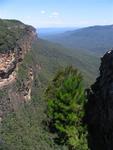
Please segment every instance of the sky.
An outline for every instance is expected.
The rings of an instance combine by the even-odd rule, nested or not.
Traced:
[[[113,0],[0,0],[0,18],[5,19],[15,19],[20,20],[25,23],[31,25],[35,27],[78,27],[96,25],[106,25],[113,24]]]

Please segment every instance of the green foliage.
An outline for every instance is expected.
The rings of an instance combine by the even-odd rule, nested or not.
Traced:
[[[64,46],[69,48],[73,48],[74,50],[79,49],[81,53],[83,51],[90,53],[94,53],[101,56],[107,50],[112,48],[113,46],[112,42],[113,40],[113,34],[112,25],[106,25],[104,26],[95,26],[83,28],[67,32],[61,34],[57,34],[42,36],[45,39],[53,42],[62,44]]]
[[[16,20],[14,20],[0,19],[0,52],[7,52],[5,51],[12,50],[14,48],[18,45],[18,40],[24,36],[26,31],[25,28],[29,27],[25,25],[21,22]]]
[[[7,95],[7,92],[4,90],[0,90],[0,98],[1,98]]]
[[[87,150],[88,148],[86,137],[87,136],[86,132],[86,128],[83,125],[82,121],[84,114],[84,108],[85,98],[82,80],[82,76],[81,75],[77,70],[72,68],[73,67],[68,67],[64,70],[59,72],[58,73],[53,80],[50,86],[47,88],[46,93],[46,98],[48,101],[48,105],[47,109],[48,119],[50,130],[55,132],[58,135],[57,142],[61,144],[65,144],[69,146],[72,149],[83,150]]]
[[[61,45],[50,42],[41,39],[37,39],[39,40],[33,44],[33,51],[35,52],[34,56],[38,58],[36,58],[37,61],[35,62],[41,64],[41,70],[39,73],[40,78],[43,83],[45,81],[46,83],[51,80],[54,76],[55,72],[56,72],[60,69],[59,68],[65,67],[71,65],[75,66],[74,67],[79,69],[82,73],[84,77],[85,83],[86,85],[90,85],[95,80],[97,73],[97,69],[99,65],[99,60],[96,56],[92,55],[91,56],[88,52],[80,51],[76,50],[78,49],[71,50],[73,49],[68,49],[64,47]]]
[[[24,59],[19,67],[19,69],[17,73],[17,77],[18,79],[15,86],[8,87],[8,92],[10,87],[14,89],[12,91],[22,87],[23,79],[25,82],[26,78],[27,80],[28,70],[30,66],[33,68],[34,74],[34,80],[32,90],[32,99],[30,103],[23,105],[20,106],[18,110],[15,111],[17,112],[12,113],[5,117],[2,124],[1,123],[0,132],[0,150],[16,150],[14,149],[21,150],[67,150],[69,149],[65,146],[58,146],[58,145],[54,143],[52,134],[45,130],[45,125],[44,127],[43,121],[46,120],[45,110],[46,104],[44,100],[43,99],[43,95],[44,87],[46,87],[46,83],[42,80],[40,83],[41,74],[39,75],[39,71],[37,67],[36,69],[36,64],[38,64],[38,59],[39,55],[37,51],[38,46],[36,49],[34,49],[27,54],[26,54]],[[0,94],[6,97],[2,92]],[[41,73],[44,75],[45,71]],[[3,141],[1,145],[1,140]],[[14,98],[10,99],[13,100],[13,99]],[[14,103],[15,105],[15,100]]]
[[[2,143],[0,146],[0,150],[67,150],[62,147],[58,147],[53,143],[52,136],[47,133],[43,128],[42,122],[42,118],[40,117],[43,117],[41,113],[40,115],[40,112],[42,108],[40,110],[40,106],[32,104],[28,104],[23,107],[21,106],[20,110],[19,110],[15,113],[10,114],[4,119],[2,124],[2,128],[0,128],[0,135],[2,142]]]
[[[18,68],[17,75],[19,80],[25,80],[28,76],[28,72],[31,65],[32,67],[33,63],[33,56],[32,52],[28,52],[22,62],[20,66],[19,64],[19,70]]]
[[[28,73],[30,66],[33,66],[33,57],[34,57],[32,52],[31,51],[27,53],[23,61],[22,62],[20,66],[19,64],[19,68],[17,72],[17,78],[16,85],[18,89],[22,87],[21,86],[23,83],[23,81],[26,81],[28,77]]]
[[[0,52],[4,52],[8,50],[10,50],[16,46],[17,41],[20,37],[22,34],[23,30],[18,27],[19,28],[15,28],[15,26],[22,24],[22,23],[14,21],[8,20],[4,20],[0,19]],[[13,28],[13,30],[9,29],[12,28]]]
[[[0,136],[3,141],[3,145],[0,149],[5,150],[28,150],[32,149],[43,150],[67,150],[67,146],[63,145],[56,145],[53,141],[55,135],[48,132],[44,130],[43,126],[42,121],[47,119],[44,112],[46,105],[45,101],[43,99],[43,92],[48,82],[52,78],[54,74],[58,69],[71,64],[80,68],[84,74],[88,82],[92,80],[96,71],[95,72],[97,58],[90,55],[85,55],[84,53],[80,54],[76,51],[75,53],[68,49],[64,48],[60,45],[54,44],[50,42],[38,39],[33,46],[32,51],[27,54],[24,59],[22,63],[19,67],[19,70],[17,74],[18,78],[18,87],[20,87],[23,80],[27,79],[28,69],[31,66],[33,66],[33,70],[36,77],[34,83],[37,85],[33,85],[32,90],[32,99],[31,103],[20,109],[16,112],[7,116],[3,121],[1,129]],[[57,90],[58,94],[56,98],[57,99],[61,98],[62,101],[55,102],[59,108],[63,110],[58,114],[54,113],[56,119],[63,121],[64,119],[68,126],[63,126],[57,122],[56,123],[54,129],[58,131],[58,136],[65,136],[65,139],[60,141],[63,143],[64,141],[68,142],[66,144],[70,146],[70,149],[75,148],[78,150],[86,150],[87,145],[86,140],[86,129],[82,127],[82,123],[80,117],[82,118],[84,114],[82,106],[84,102],[83,102],[82,98],[84,94],[82,92],[82,83],[78,86],[81,96],[77,95],[73,98],[74,94],[75,94],[73,88],[77,89],[77,85],[72,84],[72,78],[68,79],[68,71],[66,76],[67,78],[65,82],[61,82],[64,78],[64,73],[62,72],[60,76],[61,84],[56,85],[58,86],[62,84]],[[8,49],[11,47],[15,46],[15,40],[17,40],[19,36],[22,36],[23,30],[22,32],[17,28],[13,30],[6,29],[6,23],[8,27],[14,27],[22,24],[18,21],[0,20],[0,36],[2,42],[0,51]],[[7,93],[6,94],[1,91],[0,93],[0,97],[6,97]],[[1,26],[5,27],[5,31],[1,29]],[[41,64],[41,71],[37,66]],[[73,99],[77,100],[76,103],[72,102]],[[6,36],[8,40],[4,40],[2,41]],[[81,81],[81,77],[78,77],[77,82],[80,78]],[[71,91],[73,91],[73,96],[71,95]],[[65,88],[63,92],[63,84]],[[66,115],[62,115],[62,111],[65,114]],[[69,124],[65,119],[69,120]],[[6,45],[6,48],[1,47]],[[56,79],[55,83],[57,83],[58,80]],[[51,98],[55,95],[53,91],[53,95]],[[76,107],[76,111],[71,111],[75,109]],[[75,127],[73,124],[76,124],[76,129]],[[65,101],[64,99],[68,100],[70,101]],[[16,88],[12,86],[11,88]],[[2,23],[5,25],[1,25]]]

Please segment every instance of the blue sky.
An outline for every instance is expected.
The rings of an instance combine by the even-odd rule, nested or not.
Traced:
[[[0,0],[0,18],[17,19],[21,20],[25,23],[30,24],[36,27],[69,27],[78,26],[76,27],[95,25],[100,25],[113,24],[113,0]]]

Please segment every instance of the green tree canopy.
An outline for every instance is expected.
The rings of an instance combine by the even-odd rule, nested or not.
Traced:
[[[49,86],[46,91],[46,98],[48,102],[47,113],[49,119],[48,120],[48,125],[51,131],[53,131],[57,136],[57,142],[61,143],[59,144],[64,144],[69,146],[70,149],[82,150],[86,150],[88,149],[86,137],[86,129],[83,125],[82,118],[83,120],[84,113],[84,109],[85,97],[81,74],[75,69],[71,66],[72,67],[67,67],[67,68],[63,70],[58,72],[54,79],[53,79],[51,84]]]

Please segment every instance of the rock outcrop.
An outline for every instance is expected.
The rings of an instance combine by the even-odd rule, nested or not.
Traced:
[[[25,64],[27,65],[26,74],[26,79],[24,80],[19,79],[18,78],[17,73],[18,75],[18,70],[22,64],[27,54],[32,48],[32,44],[37,38],[37,36],[36,29],[31,26],[25,25],[23,23],[19,22],[19,24],[16,20],[17,24],[16,26],[14,22],[12,26],[5,26],[4,29],[6,28],[11,31],[8,33],[11,35],[17,37],[17,39],[13,41],[13,39],[9,45],[8,44],[9,49],[7,49],[0,51],[0,120],[7,114],[10,112],[15,111],[20,107],[22,103],[26,103],[25,102],[30,100],[31,98],[32,87],[34,76],[32,66],[31,64]],[[21,85],[18,87],[17,87],[16,83],[18,79]],[[13,33],[13,32],[14,29],[16,31]],[[0,38],[2,38],[1,35],[0,33]],[[19,35],[20,36],[16,36],[15,34]],[[12,22],[13,21],[9,22],[12,23]]]
[[[1,53],[0,56],[0,88],[1,88],[11,83],[12,79],[11,77],[13,77],[10,75],[14,75],[13,76],[14,81],[16,77],[15,75],[15,71],[19,63],[23,60],[26,53],[30,51],[33,40],[36,40],[34,39],[38,37],[36,35],[36,31],[33,27],[29,26],[25,26],[24,29],[23,37],[22,35],[21,38],[17,40],[16,46],[14,48],[10,48],[10,50],[9,51],[5,53]],[[6,81],[7,79],[7,83]]]
[[[86,105],[86,110],[85,121],[88,126],[88,130],[89,134],[88,138],[89,142],[89,146],[91,150],[113,150],[113,50],[109,51],[101,58],[100,74],[96,81],[91,87],[91,89],[87,90],[88,100],[87,104]]]
[[[26,80],[22,82],[21,86],[18,90],[19,96],[21,97],[21,101],[22,100],[25,102],[29,102],[27,101],[31,100],[31,96],[32,86],[34,78],[33,69],[31,68],[28,69],[27,79]]]

